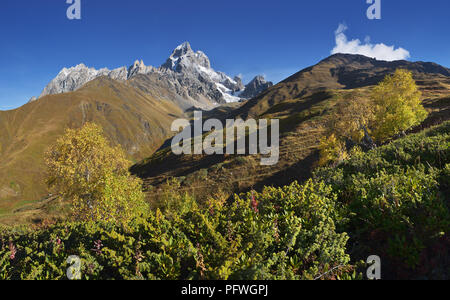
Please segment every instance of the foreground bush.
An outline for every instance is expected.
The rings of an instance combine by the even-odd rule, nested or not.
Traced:
[[[34,230],[21,228],[0,230],[0,279],[65,279],[69,255],[81,257],[82,265],[81,274],[83,279],[350,279],[359,278],[353,264],[374,254],[382,257],[382,278],[407,279],[450,279],[450,219],[449,206],[450,164],[450,121],[434,128],[402,139],[368,152],[354,151],[349,159],[333,168],[321,168],[315,174],[315,178],[302,185],[296,183],[280,188],[265,188],[262,193],[251,192],[229,201],[224,197],[216,196],[200,206],[191,196],[178,194],[176,182],[169,183],[160,202],[156,203],[155,212],[144,219],[138,217],[126,222],[106,222],[62,223]],[[118,195],[110,188],[111,199]]]
[[[340,230],[347,231],[351,238],[351,246],[354,250],[353,258],[362,258],[375,254],[380,255],[384,263],[386,273],[393,278],[449,278],[450,262],[450,221],[448,185],[449,181],[450,145],[450,121],[440,126],[419,134],[412,135],[366,153],[358,153],[337,167],[320,169],[315,174],[317,180],[327,182],[338,195],[338,201],[343,209],[343,219],[338,223]]]
[[[334,200],[330,188],[321,183],[309,182],[302,186],[296,183],[281,189],[268,188],[262,193],[251,193],[244,197],[237,197],[232,204],[219,200],[211,200],[204,210],[193,203],[190,210],[157,212],[144,220],[136,220],[123,225],[114,225],[102,222],[59,224],[36,230],[5,230],[0,233],[0,279],[66,279],[67,260],[70,255],[77,255],[82,259],[82,279],[314,279],[347,278],[354,277],[354,270],[348,263],[351,258],[345,253],[347,238],[346,233],[336,233],[333,218],[335,213]]]

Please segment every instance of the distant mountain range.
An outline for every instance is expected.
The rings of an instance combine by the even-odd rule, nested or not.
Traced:
[[[136,79],[135,85],[142,87],[146,90],[161,86],[174,92],[178,97],[177,103],[184,109],[194,106],[204,108],[211,108],[219,104],[242,101],[256,96],[265,89],[273,85],[271,82],[266,82],[262,76],[257,76],[246,87],[239,77],[230,78],[227,74],[213,70],[207,55],[201,51],[194,52],[189,43],[185,42],[177,47],[164,64],[157,68],[150,66],[146,66],[142,60],[136,62],[129,67],[122,67],[112,70],[105,68],[98,70],[86,66],[82,64],[69,68],[63,68],[60,72],[44,89],[39,98],[49,95],[58,94],[75,91],[87,83],[102,76],[121,81],[129,81],[141,75],[147,75],[146,84],[142,84],[142,80]],[[32,97],[31,101],[38,100]]]
[[[355,89],[363,95],[386,75],[401,67],[411,70],[424,96],[424,102],[438,119],[449,118],[450,70],[434,63],[399,61],[385,62],[358,55],[337,54],[327,58],[315,65],[300,71],[274,86],[259,75],[245,86],[239,78],[233,78],[212,69],[208,57],[200,51],[194,52],[187,42],[176,48],[164,64],[157,68],[147,66],[141,61],[136,61],[132,66],[111,70],[103,69],[97,70],[81,65],[61,71],[44,90],[39,98],[13,110],[0,112],[0,210],[0,224],[4,215],[11,215],[13,222],[19,214],[28,221],[49,213],[40,208],[35,210],[48,193],[43,178],[45,171],[43,156],[45,150],[68,128],[78,128],[88,121],[101,125],[112,144],[122,146],[131,160],[137,163],[133,170],[151,185],[171,176],[188,176],[202,168],[210,168],[207,187],[220,189],[232,179],[247,177],[253,180],[239,186],[243,190],[249,183],[254,185],[280,183],[307,175],[310,167],[314,162],[317,144],[322,135],[321,127],[329,110],[336,101],[343,101],[344,95]],[[280,118],[281,136],[280,164],[270,169],[261,169],[258,165],[243,168],[239,167],[241,162],[232,163],[234,158],[216,157],[196,157],[192,158],[176,157],[167,153],[158,157],[156,165],[148,158],[174,135],[170,130],[172,121],[178,118],[189,118],[194,108],[204,108],[206,117],[231,118],[253,116],[257,118]]]

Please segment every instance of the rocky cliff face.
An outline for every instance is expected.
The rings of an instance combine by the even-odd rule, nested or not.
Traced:
[[[137,59],[134,64],[128,68],[126,79],[129,79],[136,75],[141,74],[147,74],[153,72],[157,71],[156,70],[154,67],[150,66],[146,66],[143,61],[143,60],[138,61]]]
[[[243,86],[222,72],[218,72],[211,68],[211,64],[209,59],[206,54],[200,51],[194,52],[188,42],[186,42],[176,48],[167,60],[158,70],[170,79],[180,83],[182,88],[186,90],[189,95],[195,98],[201,96],[205,96],[217,103],[234,102],[242,100],[232,94],[241,90]]]
[[[253,98],[257,96],[262,92],[267,89],[273,86],[273,82],[267,82],[263,76],[256,76],[245,88],[245,89],[240,95],[240,97],[244,98],[249,99]]]
[[[89,68],[82,64],[68,69],[64,68],[49,84],[43,91],[40,97],[47,95],[64,93],[74,91],[96,78],[103,76],[122,81],[130,80],[139,75],[150,75],[139,79],[139,86],[145,86],[145,90],[151,90],[152,84],[159,87],[164,86],[184,99],[192,106],[209,107],[219,104],[231,102],[237,102],[247,98],[251,98],[261,92],[269,84],[261,77],[254,79],[247,88],[238,77],[232,78],[222,72],[218,72],[211,68],[211,64],[207,55],[201,51],[194,52],[189,43],[185,42],[174,49],[172,53],[165,63],[158,68],[146,66],[142,60],[138,60],[130,67],[122,67],[114,70]],[[150,80],[147,84],[143,82],[146,78]]]
[[[204,53],[200,51],[194,52],[188,42],[185,42],[177,47],[172,53],[170,57],[167,59],[166,63],[161,66],[161,68],[168,69],[175,71],[179,73],[186,73],[194,70],[198,67],[202,67],[208,69],[212,68],[208,57]]]
[[[74,91],[76,90],[85,84],[97,78],[102,76],[106,76],[116,80],[127,80],[127,71],[126,67],[119,68],[114,70],[110,70],[106,68],[98,70],[94,68],[89,68],[83,64],[80,64],[76,66],[71,68],[63,68],[57,76],[44,89],[40,96],[41,97],[46,95],[57,94]]]

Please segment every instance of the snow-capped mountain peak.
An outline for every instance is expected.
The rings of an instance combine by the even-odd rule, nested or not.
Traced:
[[[177,46],[165,63],[159,68],[163,70],[170,70],[186,77],[191,81],[198,80],[205,85],[205,88],[210,90],[209,94],[215,93],[220,98],[226,102],[234,102],[239,101],[242,99],[233,95],[235,92],[243,90],[245,88],[242,82],[238,82],[224,73],[212,70],[210,61],[207,55],[201,51],[194,52],[188,42],[186,42],[178,46]]]
[[[261,84],[266,87],[264,80],[252,81],[252,88],[246,89],[240,78],[236,77],[233,79],[224,73],[214,70],[207,55],[201,51],[194,52],[189,42],[185,42],[174,49],[169,57],[164,64],[157,68],[150,66],[146,66],[142,60],[137,60],[129,67],[123,67],[112,70],[105,68],[100,69],[90,68],[84,64],[80,64],[74,67],[62,69],[43,91],[40,97],[51,94],[56,94],[74,91],[81,87],[88,82],[100,76],[107,76],[113,79],[122,81],[129,80],[140,74],[157,74],[158,80],[170,83],[170,85],[179,96],[203,103],[205,98],[214,103],[236,102],[254,96],[251,92],[259,92]]]
[[[211,68],[210,61],[206,54],[201,51],[194,52],[190,46],[189,42],[185,42],[175,48],[170,56],[165,63],[160,67],[165,69],[169,69],[180,73],[185,71],[189,72],[192,66],[201,66],[208,69]]]
[[[190,43],[187,41],[183,43],[176,47],[172,54],[172,56],[177,56],[179,57],[189,52],[192,52],[192,49]]]

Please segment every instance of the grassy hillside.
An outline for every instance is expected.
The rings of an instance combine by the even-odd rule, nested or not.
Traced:
[[[425,98],[435,98],[443,95],[447,95],[450,88],[450,70],[436,64],[431,63],[400,61],[389,62],[379,61],[360,55],[340,54],[336,54],[325,59],[313,66],[305,69],[295,74],[269,89],[253,99],[249,101],[240,109],[235,112],[234,116],[240,116],[244,118],[251,116],[257,117],[263,114],[273,106],[286,101],[301,99],[321,91],[334,90],[346,90],[362,88],[373,86],[382,80],[386,75],[395,72],[397,68],[406,69],[412,71],[415,79],[423,92]]]
[[[275,118],[280,119],[281,132],[280,141],[280,160],[277,165],[268,167],[260,166],[260,156],[217,155],[209,156],[187,155],[175,156],[169,148],[162,149],[150,157],[133,166],[132,171],[145,180],[149,199],[156,199],[164,194],[164,184],[167,179],[174,177],[181,182],[183,190],[195,193],[198,198],[205,199],[219,190],[229,195],[238,192],[242,192],[252,188],[260,190],[265,186],[283,186],[295,180],[303,181],[309,177],[318,160],[318,147],[320,139],[325,135],[324,125],[330,117],[335,105],[343,101],[359,101],[367,97],[371,87],[320,91],[297,98],[288,98],[277,103],[273,103],[262,110],[258,106],[256,118]],[[450,92],[443,83],[439,81],[439,88],[433,88],[431,84],[420,86],[424,96],[423,102],[430,115],[421,126],[411,131],[415,132],[450,119],[449,107],[450,103],[448,96]],[[241,116],[246,104],[225,117],[235,117],[237,110]],[[262,95],[260,99],[264,102],[267,96]]]
[[[44,173],[43,154],[47,147],[68,128],[78,128],[86,122],[92,121],[102,126],[108,139],[114,144],[121,144],[131,159],[137,161],[147,156],[157,149],[170,135],[170,125],[173,120],[184,114],[172,101],[158,100],[127,84],[105,78],[101,78],[89,83],[78,91],[64,94],[47,96],[11,111],[0,111],[0,186],[0,222],[20,222],[20,219],[39,218],[39,210],[40,204],[35,202],[48,195],[43,181]],[[15,211],[28,204],[29,210]]]
[[[170,177],[176,177],[183,183],[183,188],[190,191],[195,190],[199,197],[207,196],[210,191],[221,190],[230,194],[236,192],[244,190],[257,184],[260,188],[265,184],[271,184],[279,186],[291,182],[294,177],[306,179],[316,156],[316,148],[323,131],[321,126],[325,114],[340,97],[341,92],[337,91],[316,94],[311,97],[306,97],[294,102],[285,102],[282,111],[278,111],[278,107],[274,106],[272,111],[262,117],[267,118],[281,118],[280,162],[274,166],[266,167],[260,165],[260,156],[215,155],[211,156],[187,155],[177,156],[172,153],[170,147],[160,150],[152,156],[133,166],[132,171],[144,179],[149,191],[150,198],[154,193],[159,194],[161,185]],[[289,105],[293,105],[292,110],[297,110],[293,112],[290,111]],[[296,166],[301,161],[302,165]]]
[[[449,279],[450,261],[450,201],[449,197],[450,177],[450,122],[401,139],[366,153],[355,153],[349,160],[334,168],[324,168],[316,171],[313,179],[302,185],[295,183],[279,188],[264,188],[263,193],[253,192],[234,197],[232,202],[217,195],[203,205],[198,205],[196,199],[175,190],[167,194],[159,210],[142,220],[136,220],[126,225],[99,223],[62,223],[31,229],[0,229],[0,279],[65,279],[67,255],[78,255],[82,261],[81,278],[86,279],[336,279],[363,279],[365,267],[360,261],[375,253],[382,258],[383,279]]]

